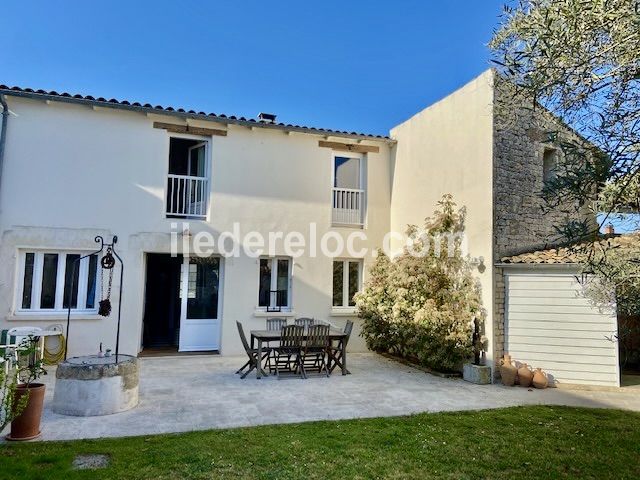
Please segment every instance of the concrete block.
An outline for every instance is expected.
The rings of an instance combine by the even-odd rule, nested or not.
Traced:
[[[491,367],[484,365],[464,364],[463,369],[463,379],[468,382],[476,384],[487,384],[491,383]]]

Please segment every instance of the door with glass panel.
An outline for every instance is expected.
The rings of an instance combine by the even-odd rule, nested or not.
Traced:
[[[203,351],[220,350],[220,325],[219,304],[222,269],[220,257],[185,257],[182,265],[180,297],[181,301],[181,314],[179,344],[179,351]]]

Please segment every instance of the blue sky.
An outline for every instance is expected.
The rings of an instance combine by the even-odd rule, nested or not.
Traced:
[[[434,0],[386,2],[362,1],[295,2],[291,1],[115,1],[95,3],[86,1],[44,2],[4,0],[2,11],[0,83],[160,104],[232,115],[255,117],[260,110],[276,113],[280,122],[384,134],[395,125],[467,82],[489,66],[487,45],[505,0]]]

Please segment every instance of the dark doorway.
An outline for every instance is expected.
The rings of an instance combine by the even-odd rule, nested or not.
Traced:
[[[181,255],[173,257],[169,254],[147,254],[146,281],[144,310],[143,343],[143,349],[156,348],[173,348],[177,349],[179,337],[180,319],[180,289],[181,267],[183,260]]]

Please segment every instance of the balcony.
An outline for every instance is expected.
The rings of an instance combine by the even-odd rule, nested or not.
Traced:
[[[360,189],[342,188],[333,188],[332,217],[332,225],[355,226],[362,227],[364,224],[365,200],[365,191]]]
[[[203,219],[207,216],[208,180],[206,177],[170,174],[168,176],[167,190],[166,213],[168,217],[187,218],[198,218]]]

